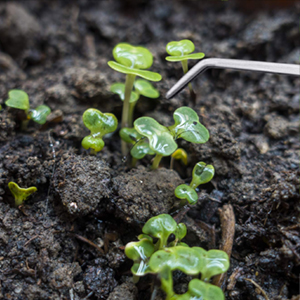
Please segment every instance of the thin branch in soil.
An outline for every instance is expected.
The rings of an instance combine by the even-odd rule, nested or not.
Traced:
[[[228,282],[229,282],[227,286],[227,290],[233,290],[235,286],[237,280],[242,273],[243,268],[237,267],[233,272],[229,278]]]
[[[86,238],[81,236],[77,234],[72,233],[73,236],[82,241],[89,244],[90,245],[95,248],[103,255],[104,255],[104,253],[103,249],[102,249],[95,244],[91,241]]]
[[[269,298],[264,290],[254,281],[252,279],[244,278],[244,280],[246,280],[250,282],[257,287],[265,298],[267,300],[269,300]]]
[[[230,260],[231,255],[234,238],[235,230],[235,217],[232,205],[228,204],[229,205],[225,205],[220,209],[219,210],[220,217],[222,232],[222,241],[220,247],[220,249],[226,252]],[[223,286],[226,277],[226,273],[224,273],[217,276],[213,278],[213,284],[219,286],[219,287]]]
[[[40,236],[38,235],[37,235],[33,237],[26,242],[23,247],[25,247],[32,241],[38,237]]]

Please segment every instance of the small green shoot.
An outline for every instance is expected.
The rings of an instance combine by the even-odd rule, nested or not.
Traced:
[[[168,56],[167,55],[166,60],[172,62],[176,62],[180,61],[181,62],[184,74],[188,73],[188,62],[186,62],[190,59],[201,59],[206,55],[203,53],[192,53],[195,49],[194,43],[189,40],[182,40],[180,41],[173,41],[167,44],[166,49],[167,53],[172,56]],[[195,102],[195,93],[193,90],[191,83],[188,84],[189,88],[191,97]]]
[[[144,233],[138,236],[139,241],[127,244],[125,248],[125,253],[127,257],[134,261],[131,270],[136,283],[140,277],[150,273],[155,275],[161,280],[161,288],[166,294],[166,300],[192,300],[196,299],[211,300],[224,300],[224,294],[220,288],[209,283],[209,280],[214,276],[226,272],[229,267],[229,258],[227,254],[220,250],[212,250],[206,251],[199,247],[190,247],[181,241],[186,235],[187,231],[186,227],[183,223],[177,224],[175,220],[169,215],[163,214],[152,218],[147,221],[142,230]],[[187,275],[199,277],[201,273],[201,280],[196,278],[190,281],[187,293],[179,295],[174,292],[172,271],[179,270]],[[170,242],[167,241],[172,233],[176,238]],[[154,245],[153,238],[159,239]]]
[[[209,131],[199,122],[199,118],[194,110],[188,107],[181,107],[175,111],[173,116],[175,124],[169,127],[162,126],[152,118],[148,117],[142,117],[137,119],[134,123],[134,127],[138,133],[148,139],[150,148],[154,151],[156,155],[153,162],[152,169],[157,169],[162,157],[171,155],[178,147],[176,141],[178,138],[182,138],[189,142],[198,143],[204,143],[208,141],[209,137]]]
[[[89,129],[91,133],[82,140],[82,145],[84,149],[92,149],[90,154],[95,154],[103,149],[105,144],[103,140],[103,136],[116,130],[118,125],[118,121],[114,115],[110,113],[103,113],[96,109],[91,108],[85,111],[82,118],[85,126]]]
[[[18,186],[19,185],[13,182],[9,182],[8,185],[9,188],[11,192],[15,199],[15,206],[17,206],[17,207],[23,204],[24,201],[33,193],[37,191],[37,187],[22,188]]]
[[[193,170],[192,176],[192,181],[189,186],[185,184],[182,184],[176,187],[175,192],[174,192],[176,197],[182,200],[181,205],[182,206],[188,201],[189,204],[193,204],[197,203],[198,199],[198,195],[195,190],[199,185],[204,184],[208,182],[213,178],[214,174],[214,168],[212,165],[208,165],[203,162],[198,162],[195,166]]]
[[[45,124],[46,122],[47,117],[51,112],[50,108],[49,107],[45,105],[41,105],[34,109],[30,109],[29,98],[27,93],[22,90],[20,90],[14,89],[16,90],[11,90],[8,92],[9,98],[5,103],[8,106],[13,108],[22,110],[25,112],[27,120],[26,119],[22,125],[22,129],[26,129],[28,121],[29,120],[31,119],[37,123],[41,125]]]
[[[119,43],[113,50],[113,56],[116,61],[109,61],[108,64],[111,68],[119,72],[126,74],[125,88],[124,93],[124,99],[122,117],[122,128],[129,127],[130,108],[130,104],[131,94],[135,79],[136,76],[152,81],[161,81],[161,75],[157,73],[144,70],[150,68],[153,62],[153,57],[150,51],[143,47],[136,47],[126,43]],[[127,155],[127,148],[125,142],[122,141],[122,151],[123,155]]]
[[[188,157],[187,153],[184,149],[180,148],[178,148],[171,156],[170,169],[173,169],[174,165],[174,160],[181,160],[181,162],[185,165],[187,165],[188,161]]]

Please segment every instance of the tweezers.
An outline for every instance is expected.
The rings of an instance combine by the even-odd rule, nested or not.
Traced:
[[[209,58],[202,60],[198,63],[179,80],[166,94],[166,98],[169,99],[173,97],[178,93],[192,80],[197,76],[202,73],[206,70],[211,68],[230,69],[245,71],[253,71],[289,75],[300,76],[300,65],[296,64],[275,63],[271,62],[252,61],[246,60],[227,59],[217,58]]]

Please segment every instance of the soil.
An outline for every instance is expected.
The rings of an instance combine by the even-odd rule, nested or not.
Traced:
[[[224,227],[220,221],[220,208],[228,204],[232,205],[236,219],[230,268],[223,283],[226,299],[242,300],[267,299],[299,299],[300,250],[299,141],[299,98],[300,78],[296,77],[223,70],[210,70],[194,80],[193,84],[197,97],[195,105],[190,99],[187,88],[172,100],[164,99],[165,92],[182,76],[180,64],[165,62],[165,45],[171,40],[190,39],[195,43],[196,51],[203,51],[206,56],[292,63],[299,63],[300,45],[299,20],[300,4],[293,1],[284,8],[272,7],[247,11],[234,1],[216,1],[205,4],[199,1],[86,1],[0,1],[0,102],[3,108],[0,113],[0,299],[111,299],[150,299],[153,278],[146,276],[136,285],[132,284],[130,271],[131,263],[124,255],[124,246],[130,241],[136,240],[145,221],[158,214],[170,212],[188,226],[187,243],[209,249],[222,247]],[[187,167],[176,161],[173,170],[169,170],[170,158],[164,158],[158,171],[150,171],[151,156],[138,161],[137,168],[130,168],[130,158],[121,156],[118,132],[105,139],[105,148],[94,157],[81,147],[81,140],[88,132],[81,120],[82,112],[91,107],[115,114],[120,121],[122,102],[108,90],[112,83],[124,80],[124,75],[111,70],[106,63],[112,59],[112,49],[119,41],[148,47],[155,57],[151,70],[161,73],[163,80],[155,85],[161,94],[158,100],[140,99],[136,108],[135,117],[146,115],[167,126],[172,124],[172,112],[185,104],[194,108],[210,133],[210,140],[205,144],[198,145],[179,140],[179,145],[190,155]],[[173,211],[177,202],[173,192],[176,186],[191,179],[192,167],[200,160],[214,165],[216,173],[212,181],[198,189],[199,203],[184,212]],[[30,122],[27,131],[20,131],[20,112],[4,106],[8,91],[14,88],[24,89],[29,95],[31,107],[46,103],[53,111],[43,127]],[[7,185],[11,180],[23,187],[36,186],[38,191],[19,208],[15,208]],[[178,292],[183,292],[188,281],[181,273],[173,275]],[[164,299],[164,294],[158,293],[156,299]],[[190,61],[190,67],[197,62]]]

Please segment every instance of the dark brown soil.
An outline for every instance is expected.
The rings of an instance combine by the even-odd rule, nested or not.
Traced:
[[[219,209],[228,203],[233,206],[236,222],[230,269],[224,282],[225,299],[243,300],[282,299],[299,299],[300,250],[299,141],[299,98],[300,78],[294,77],[223,70],[211,70],[196,78],[193,84],[197,97],[195,106],[190,100],[187,89],[173,99],[167,101],[163,95],[182,76],[180,64],[165,62],[165,45],[171,40],[190,39],[195,43],[196,51],[203,51],[206,56],[292,63],[299,63],[300,43],[299,22],[300,4],[293,1],[283,9],[273,7],[248,11],[241,8],[239,1],[212,1],[204,5],[202,1],[121,1],[48,1],[0,1],[0,103],[3,107],[0,113],[0,299],[64,299],[77,300],[84,299],[135,300],[150,299],[153,277],[144,277],[136,286],[131,283],[130,262],[124,255],[124,247],[129,241],[136,240],[145,221],[154,215],[170,212],[188,226],[187,243],[211,249],[222,246]],[[159,100],[139,99],[135,116],[149,115],[165,125],[172,125],[172,112],[183,104],[193,107],[210,133],[210,141],[203,145],[194,145],[181,140],[178,144],[189,153],[189,163],[187,167],[176,161],[173,171],[169,169],[169,158],[163,158],[160,169],[153,171],[149,169],[151,157],[144,158],[134,170],[129,167],[130,158],[121,156],[118,132],[105,139],[105,148],[96,156],[91,156],[81,146],[81,140],[88,132],[81,120],[82,112],[90,107],[113,113],[120,119],[122,102],[108,90],[115,81],[124,81],[123,75],[109,69],[106,62],[112,59],[112,49],[119,41],[148,47],[154,55],[154,63],[151,70],[161,73],[163,80],[155,85],[161,93]],[[198,160],[213,164],[216,170],[214,179],[199,190],[199,202],[183,216],[174,212],[177,201],[173,194],[176,186],[190,180],[193,166]],[[42,128],[30,122],[27,131],[20,131],[20,113],[4,106],[8,91],[14,88],[24,89],[29,95],[31,105],[48,104],[54,112]],[[36,186],[38,190],[22,207],[15,208],[8,186],[11,180],[23,187]],[[176,285],[181,292],[186,288],[186,278],[174,273]],[[165,299],[159,292],[156,299]]]

